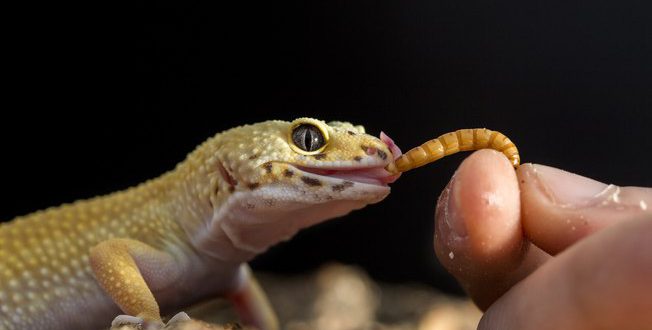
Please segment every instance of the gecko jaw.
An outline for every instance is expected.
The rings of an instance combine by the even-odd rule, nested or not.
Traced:
[[[357,168],[353,167],[349,168],[318,168],[293,165],[298,169],[304,172],[328,178],[355,182],[380,186],[384,186],[395,181],[399,175],[393,175],[384,168],[386,164],[378,166]]]

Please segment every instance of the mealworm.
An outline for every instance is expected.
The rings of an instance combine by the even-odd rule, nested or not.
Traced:
[[[514,143],[502,133],[484,128],[477,128],[475,129],[462,129],[452,132],[444,134],[435,139],[430,140],[417,147],[410,150],[396,159],[394,163],[390,163],[386,168],[389,172],[393,173],[404,172],[427,164],[449,155],[462,151],[485,149],[486,148],[493,149],[499,151],[505,155],[514,167],[518,167],[520,163],[520,157],[517,149]]]

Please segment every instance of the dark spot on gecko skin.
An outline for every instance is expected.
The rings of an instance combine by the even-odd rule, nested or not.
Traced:
[[[317,154],[313,156],[316,160],[321,160],[325,158],[326,156],[326,154],[324,153],[320,153],[322,154]]]
[[[301,179],[306,185],[313,186],[320,186],[323,184],[319,180],[314,178],[303,176],[302,175]]]
[[[274,200],[268,199],[264,200],[264,201],[266,205],[266,206],[270,207],[274,205]]]
[[[258,158],[259,156],[258,154],[254,154],[248,157],[250,158],[247,159],[251,160],[254,160]]]
[[[246,203],[245,206],[247,209],[254,209],[255,207],[255,205],[251,203]]]
[[[232,193],[235,191],[235,186],[229,186],[228,190],[231,194]]]
[[[360,156],[355,156],[354,159],[355,161],[360,162],[362,159],[362,157]]]
[[[340,192],[344,190],[345,189],[344,185],[340,184],[337,184],[332,186],[332,191],[336,192]]]
[[[349,181],[344,181],[340,184],[337,184],[332,186],[332,190],[335,192],[339,192],[343,191],[348,188],[353,186],[354,184],[353,182]]]
[[[251,190],[253,190],[259,187],[260,185],[260,183],[256,182],[252,182],[254,183],[250,183],[246,186]]]
[[[272,170],[273,166],[271,162],[267,162],[262,165],[265,170],[266,170],[268,174],[272,172]]]
[[[286,169],[283,174],[284,174],[284,176],[289,178],[293,176],[294,174],[294,172],[292,170]]]
[[[378,155],[382,160],[386,160],[387,158],[387,153],[379,149],[377,151]]]
[[[356,133],[352,131],[348,131],[346,132],[350,135],[356,135]]]

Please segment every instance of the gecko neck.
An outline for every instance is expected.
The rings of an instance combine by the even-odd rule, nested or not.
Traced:
[[[223,210],[228,208],[229,201],[234,193],[229,184],[224,179],[219,167],[222,162],[219,158],[217,150],[219,146],[219,135],[201,145],[187,157],[185,161],[179,164],[175,170],[158,179],[171,182],[169,197],[166,202],[168,211],[182,229],[193,247],[200,255],[207,256],[218,261],[237,264],[251,259],[254,255],[236,248],[224,232],[216,232],[208,228],[216,222],[215,217]]]

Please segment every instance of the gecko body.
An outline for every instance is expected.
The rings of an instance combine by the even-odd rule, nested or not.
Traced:
[[[278,326],[264,296],[246,266],[246,262],[276,243],[288,239],[301,229],[382,200],[391,192],[387,184],[398,178],[384,169],[400,151],[387,141],[365,134],[363,127],[341,122],[328,123],[308,118],[300,118],[292,122],[270,121],[234,128],[216,135],[201,145],[173,170],[157,178],[126,190],[33,213],[0,225],[0,330],[60,330],[106,328],[113,318],[127,322],[161,322],[160,315],[175,312],[200,299],[215,296],[226,296],[235,302],[244,322],[266,329],[274,329]]]

